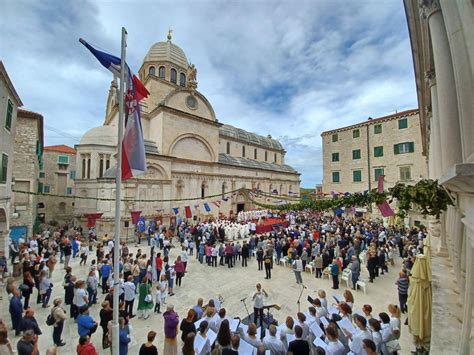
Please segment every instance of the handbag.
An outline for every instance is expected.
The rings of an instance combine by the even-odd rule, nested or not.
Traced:
[[[147,303],[148,303],[152,302],[152,296],[151,294],[147,294],[145,297],[144,301]]]

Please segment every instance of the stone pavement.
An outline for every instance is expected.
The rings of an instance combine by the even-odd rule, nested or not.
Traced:
[[[251,259],[247,268],[242,268],[238,262],[236,267],[230,269],[222,266],[215,268],[200,263],[192,255],[188,264],[188,272],[182,281],[182,287],[175,287],[175,296],[168,297],[167,304],[173,304],[181,319],[186,316],[187,310],[195,304],[198,297],[203,297],[206,304],[209,299],[222,295],[227,314],[232,317],[246,317],[246,312],[241,299],[247,296],[247,305],[251,313],[253,309],[251,298],[256,283],[260,282],[269,294],[265,304],[278,304],[282,310],[271,309],[271,313],[279,323],[283,322],[287,315],[295,316],[298,308],[296,303],[301,289],[297,284],[293,272],[287,267],[275,265],[272,271],[272,280],[265,280],[265,270],[259,271],[255,257]],[[383,311],[388,313],[387,306],[390,303],[398,304],[398,295],[395,283],[401,263],[401,259],[395,258],[395,266],[389,266],[389,273],[377,278],[373,284],[369,284],[366,296],[362,291],[354,292],[354,311],[360,311],[363,304],[372,304],[374,316]],[[163,316],[153,313],[147,320],[132,318],[131,323],[133,328],[129,354],[137,354],[142,343],[146,341],[146,336],[149,330],[155,330],[158,334],[155,340],[159,353],[163,354]],[[332,281],[318,279],[306,272],[302,274],[306,287],[301,298],[301,310],[305,311],[310,304],[306,301],[307,296],[317,297],[316,291],[321,288],[327,291],[328,302],[333,301]],[[40,337],[39,344],[41,354],[45,354],[48,347],[52,346],[52,328],[44,324],[50,310],[35,304],[37,291],[35,290],[30,302],[35,310],[35,316],[43,332]],[[71,318],[65,322],[63,336],[66,346],[58,349],[58,354],[75,354],[78,337],[77,326]],[[61,264],[57,264],[53,276],[54,287],[51,300],[64,296],[62,282],[64,274]],[[402,336],[400,340],[402,348],[401,354],[409,354],[413,347],[407,325],[402,325]],[[79,257],[71,262],[74,276],[85,279],[89,266],[79,266]],[[6,294],[0,302],[0,316],[11,327],[11,323]],[[110,350],[102,350],[101,345],[102,330],[100,326],[92,338],[99,354],[110,354]],[[91,308],[91,315],[99,322],[100,304],[104,297],[99,290],[98,303]],[[172,248],[170,256],[172,261],[178,254],[178,248]],[[19,338],[9,331],[10,338],[15,346]],[[342,296],[345,284],[341,283],[337,295]],[[149,248],[142,244],[142,251],[149,254]],[[368,278],[368,273],[364,268],[361,277]],[[130,252],[135,253],[137,248],[130,246]],[[89,257],[89,264],[95,254],[95,250]],[[402,324],[407,317],[402,314]]]

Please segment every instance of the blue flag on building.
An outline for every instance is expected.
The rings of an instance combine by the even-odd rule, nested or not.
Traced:
[[[172,208],[173,211],[175,215],[178,215],[179,213],[179,208]]]
[[[207,202],[206,202],[203,204],[206,212],[211,212],[211,209]]]

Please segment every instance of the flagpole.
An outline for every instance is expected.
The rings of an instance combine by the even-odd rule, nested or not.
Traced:
[[[113,315],[112,338],[112,353],[115,355],[119,355],[119,275],[119,258],[121,222],[121,190],[122,154],[122,144],[124,120],[124,96],[126,75],[126,38],[127,34],[126,29],[122,26],[121,47],[121,59],[120,76],[119,99],[119,116],[118,129],[117,152],[116,188],[115,205],[115,222],[114,245],[114,274]]]

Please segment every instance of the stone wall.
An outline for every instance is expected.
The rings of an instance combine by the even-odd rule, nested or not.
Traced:
[[[31,193],[37,193],[38,189],[39,173],[39,164],[37,152],[37,143],[40,139],[38,119],[36,118],[23,117],[19,114],[17,118],[17,126],[14,147],[14,157],[13,176],[15,180],[15,189],[21,190],[26,187]],[[11,213],[16,212],[19,218],[11,219],[10,226],[26,226],[28,229],[28,234],[31,235],[33,226],[37,213],[37,196],[14,193],[12,200],[12,209]]]

